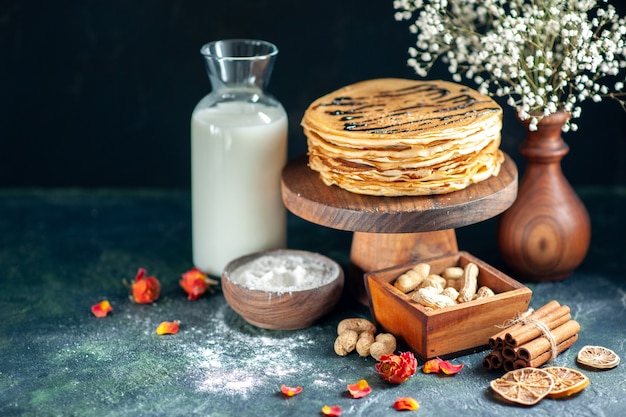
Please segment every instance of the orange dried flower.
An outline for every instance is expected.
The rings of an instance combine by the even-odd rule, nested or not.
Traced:
[[[106,317],[109,313],[113,311],[112,307],[109,301],[108,300],[104,300],[99,303],[96,304],[91,307],[91,311],[93,315],[99,318],[101,318]]]
[[[157,300],[159,297],[161,287],[159,281],[153,276],[146,276],[146,270],[143,268],[139,268],[138,272],[132,285],[132,293],[133,299],[136,303],[143,304],[151,303]]]
[[[372,390],[368,384],[366,380],[363,379],[354,384],[350,384],[346,387],[351,396],[356,399],[366,397]]]
[[[394,384],[400,384],[404,382],[416,372],[417,362],[412,352],[403,352],[398,355],[395,354],[383,355],[375,366],[377,373],[385,380]]]
[[[322,414],[326,416],[336,417],[341,416],[342,411],[340,406],[332,406],[324,405],[322,408]]]
[[[293,387],[287,386],[283,384],[280,389],[283,394],[288,397],[292,397],[302,392],[303,388],[299,386]]]
[[[173,334],[177,334],[179,330],[180,321],[176,321],[168,322],[167,321],[159,324],[155,332],[159,335]]]
[[[453,375],[459,372],[464,366],[463,364],[455,365],[448,361],[443,360],[439,358],[435,358],[428,361],[424,364],[423,369],[423,373],[442,373],[448,375]]]
[[[398,411],[413,411],[419,409],[419,403],[414,399],[410,397],[403,397],[396,399],[393,405],[394,409]]]
[[[195,267],[190,270],[182,274],[182,278],[179,282],[180,285],[188,295],[188,300],[195,300],[204,294],[207,290],[212,292],[211,285],[218,285],[218,282],[210,278],[203,272]]]

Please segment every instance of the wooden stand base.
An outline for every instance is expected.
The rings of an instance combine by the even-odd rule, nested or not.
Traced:
[[[309,168],[306,154],[287,163],[282,174],[282,194],[285,205],[295,215],[317,224],[341,230],[354,231],[351,252],[352,267],[357,272],[348,274],[346,287],[351,288],[357,299],[363,302],[364,287],[363,273],[409,262],[457,252],[458,248],[454,229],[489,219],[501,213],[514,203],[517,193],[517,169],[513,161],[506,155],[499,175],[456,192],[439,195],[411,197],[381,197],[355,194],[334,186],[325,185],[317,173]]]

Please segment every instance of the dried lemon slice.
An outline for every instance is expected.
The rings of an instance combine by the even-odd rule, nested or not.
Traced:
[[[555,384],[554,380],[550,373],[542,369],[528,367],[514,370],[508,372],[500,378],[491,381],[490,385],[494,392],[495,392],[507,401],[525,405],[531,405],[535,404],[548,395],[553,388]]]
[[[620,358],[613,350],[600,346],[589,346],[589,345],[581,348],[577,356],[577,360],[580,364],[599,369],[610,369],[616,367],[620,362]]]
[[[577,370],[565,367],[552,366],[552,367],[541,368],[551,374],[555,382],[554,386],[548,395],[551,398],[561,398],[570,396],[578,393],[588,386],[589,382],[589,378],[584,374]]]

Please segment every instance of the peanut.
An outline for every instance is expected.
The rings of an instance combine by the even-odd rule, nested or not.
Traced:
[[[462,284],[461,279],[464,274],[464,267],[454,266],[452,267],[448,267],[441,273],[442,277],[446,279],[446,286],[455,288],[457,291],[461,289]]]
[[[359,355],[363,357],[366,357],[370,355],[370,350],[371,346],[375,341],[375,337],[373,333],[366,331],[360,334],[357,341],[356,346],[356,350]]]
[[[425,278],[429,275],[430,271],[430,265],[425,263],[419,263],[411,269],[398,277],[394,284],[395,287],[405,294],[413,290],[419,286]]]
[[[376,327],[373,323],[366,319],[360,318],[348,318],[340,321],[337,327],[337,334],[340,335],[347,330],[352,330],[359,334],[365,331],[372,333],[376,333]]]
[[[490,297],[495,295],[494,291],[490,288],[486,286],[481,286],[477,291],[474,297],[472,298],[475,300]]]
[[[447,284],[447,282],[444,278],[439,275],[432,274],[425,278],[420,287],[421,288],[431,287],[437,289],[438,294],[443,291]]]
[[[442,291],[441,295],[444,295],[450,298],[451,300],[456,302],[458,298],[459,294],[459,293],[456,288],[448,286]]]
[[[335,341],[334,349],[337,354],[341,356],[345,356],[356,349],[360,339],[364,338],[359,349],[363,350],[367,349],[364,345],[370,346],[366,341],[370,339],[366,334],[372,334],[371,341],[376,331],[376,326],[369,320],[362,318],[349,318],[341,320],[338,324],[337,329],[338,336]]]
[[[335,341],[334,346],[335,353],[340,356],[345,356],[351,352],[356,348],[357,341],[359,336],[357,332],[353,330],[346,330],[339,334]]]
[[[405,294],[413,300],[419,303],[429,311],[453,305],[457,303],[465,302],[490,296],[495,295],[493,291],[486,287],[478,289],[478,281],[479,269],[476,264],[469,262],[465,267],[455,266],[445,268],[440,274],[430,274],[430,266],[425,263],[421,263],[402,275],[406,275],[419,268],[421,271],[429,273],[415,289],[405,292]],[[399,276],[396,281],[400,280]]]
[[[398,277],[394,283],[394,287],[406,294],[407,293],[413,290],[421,284],[424,278],[424,277],[415,270],[411,269]]]
[[[413,267],[413,270],[417,271],[419,274],[425,277],[429,275],[430,273],[430,264],[426,263],[419,263]]]
[[[452,267],[446,267],[442,274],[442,277],[448,280],[452,279],[455,280],[462,278],[464,273],[464,269],[461,267],[456,266]]]
[[[371,344],[370,349],[370,354],[374,359],[379,360],[383,355],[387,355],[391,354],[395,351],[396,347],[396,341],[395,336],[389,333],[380,333],[375,337],[375,342]]]
[[[446,288],[453,288],[458,291],[461,289],[461,280],[459,279],[448,279],[446,283]]]
[[[413,299],[425,307],[429,307],[435,309],[443,308],[454,305],[455,303],[451,298],[445,295],[440,294],[434,287],[421,288],[421,289],[414,293]]]
[[[473,263],[469,262],[464,269],[463,285],[459,293],[458,301],[462,303],[463,302],[471,301],[476,293],[478,284],[477,279],[479,271],[478,267]]]

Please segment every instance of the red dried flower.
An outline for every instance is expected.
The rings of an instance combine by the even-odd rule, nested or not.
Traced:
[[[91,311],[93,315],[99,318],[101,318],[106,317],[109,313],[113,311],[112,307],[109,301],[108,300],[104,300],[99,303],[96,304],[91,307]]]
[[[351,396],[356,399],[366,397],[372,390],[366,380],[363,379],[354,384],[350,384],[346,387]]]
[[[161,287],[159,281],[153,276],[146,276],[146,270],[140,267],[132,285],[132,293],[133,299],[136,303],[143,304],[151,303],[157,300],[159,297]]]
[[[443,360],[439,358],[435,358],[428,361],[424,364],[423,369],[423,373],[442,373],[448,375],[453,375],[459,372],[464,366],[463,364],[455,365],[448,361]]]
[[[383,355],[375,366],[377,373],[385,380],[394,384],[400,384],[404,382],[416,372],[417,362],[412,352],[403,352],[398,355],[395,354]]]
[[[173,334],[177,334],[179,330],[180,321],[174,321],[172,322],[164,322],[160,323],[155,332],[159,335]]]
[[[288,397],[292,397],[298,394],[303,390],[301,386],[293,387],[287,386],[283,384],[280,389],[283,394]]]
[[[393,405],[394,409],[398,411],[411,411],[418,410],[419,408],[419,403],[414,399],[410,397],[403,397],[396,399],[396,400]]]
[[[463,364],[455,365],[451,363],[448,361],[441,361],[439,365],[440,367],[440,372],[441,372],[447,375],[453,375],[457,373],[462,370],[464,366]]]
[[[340,406],[332,406],[324,405],[322,408],[322,414],[326,416],[337,417],[341,416],[342,410]]]
[[[182,278],[179,282],[180,285],[188,295],[188,300],[196,300],[208,290],[212,293],[211,286],[216,284],[217,286],[218,282],[210,278],[203,272],[195,267],[190,270],[182,274]]]

